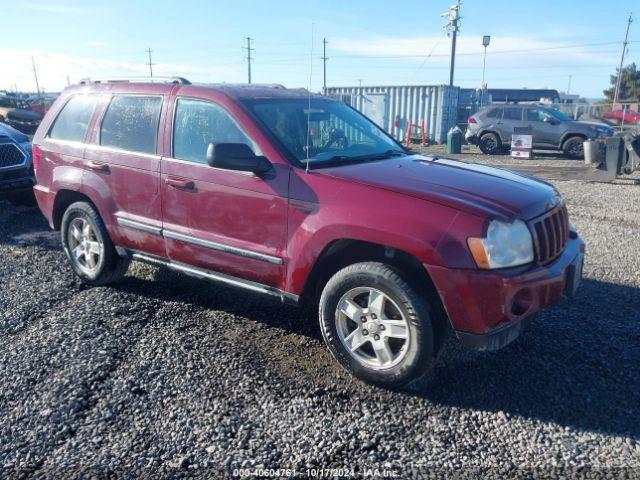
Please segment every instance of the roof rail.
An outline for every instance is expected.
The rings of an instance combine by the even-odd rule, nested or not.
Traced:
[[[122,78],[85,78],[80,80],[79,84],[83,85],[95,83],[169,83],[189,85],[192,83],[183,77],[132,77],[128,78],[124,77]]]

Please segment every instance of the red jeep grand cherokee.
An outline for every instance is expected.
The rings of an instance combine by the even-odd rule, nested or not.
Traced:
[[[123,277],[132,258],[297,303],[304,299],[318,304],[320,327],[329,349],[343,367],[365,381],[388,387],[401,386],[421,376],[433,365],[450,325],[461,343],[477,349],[499,349],[516,338],[530,315],[574,293],[581,276],[584,244],[570,225],[564,202],[552,185],[510,171],[411,153],[365,117],[342,102],[276,86],[198,86],[179,78],[157,82],[88,80],[65,90],[49,111],[33,139],[37,202],[53,229],[61,230],[62,244],[75,273],[88,284],[103,285]]]

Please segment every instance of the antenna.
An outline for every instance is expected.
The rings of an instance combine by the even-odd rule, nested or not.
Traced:
[[[151,48],[147,48],[148,58],[149,59],[148,64],[150,72],[150,77],[153,77],[153,68],[152,68],[154,64],[152,62],[152,52]]]
[[[313,71],[313,64],[314,30],[314,23],[312,23],[311,30],[311,37],[310,60],[310,69],[308,91],[308,105],[307,124],[306,147],[306,173],[310,172],[309,171],[310,141],[310,129],[311,107],[311,87]]]

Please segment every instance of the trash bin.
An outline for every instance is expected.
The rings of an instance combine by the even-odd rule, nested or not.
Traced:
[[[600,142],[591,139],[583,142],[584,160],[586,165],[596,165],[600,163]]]
[[[461,148],[463,136],[462,130],[457,126],[450,129],[447,135],[447,153],[452,154],[461,153]]]

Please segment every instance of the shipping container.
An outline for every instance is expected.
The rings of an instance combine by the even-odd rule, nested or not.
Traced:
[[[449,129],[456,125],[458,117],[458,103],[459,87],[441,85],[437,86],[384,86],[350,87],[333,87],[327,88],[326,95],[340,100],[350,105],[364,114],[398,140],[404,142],[407,138],[408,129],[411,122],[412,137],[420,137],[421,129],[424,124],[425,133],[430,142],[444,143]]]

